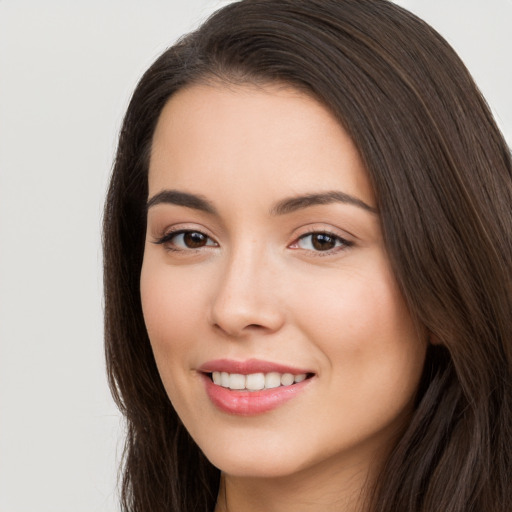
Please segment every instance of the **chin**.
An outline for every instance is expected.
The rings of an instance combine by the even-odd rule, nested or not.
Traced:
[[[295,448],[292,453],[287,453],[290,451],[283,447],[280,449],[273,449],[267,445],[261,449],[254,443],[244,449],[238,443],[234,443],[224,449],[219,449],[219,444],[215,447],[204,447],[203,452],[210,462],[222,472],[230,476],[248,478],[276,478],[289,476],[302,470],[307,464],[304,459],[304,452],[299,448]],[[298,454],[302,455],[299,460]]]
[[[288,461],[278,460],[278,456],[271,459],[265,460],[256,459],[256,460],[245,459],[243,460],[234,458],[230,459],[224,458],[217,460],[210,459],[213,465],[219,469],[224,474],[240,478],[283,478],[288,477],[299,472],[303,468]]]

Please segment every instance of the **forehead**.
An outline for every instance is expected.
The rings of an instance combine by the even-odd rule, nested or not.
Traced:
[[[314,98],[293,88],[276,85],[259,86],[247,85],[201,85],[191,86],[178,92],[168,101],[161,114],[154,134],[150,162],[149,183],[150,195],[166,188],[205,189],[215,192],[228,184],[230,189],[255,195],[259,192],[299,193],[305,190],[341,189],[347,193],[356,195],[366,202],[374,205],[373,193],[357,150],[349,136],[331,112]]]

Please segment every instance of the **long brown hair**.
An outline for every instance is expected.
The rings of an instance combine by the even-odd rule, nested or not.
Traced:
[[[210,511],[214,509],[220,472],[209,463],[185,430],[168,399],[157,372],[142,315],[139,282],[145,239],[148,159],[153,132],[163,106],[175,91],[193,83],[212,80],[241,83],[285,82],[314,96],[334,113],[357,145],[376,193],[382,228],[394,273],[413,316],[432,337],[411,423],[391,454],[372,494],[372,512],[510,512],[512,505],[512,170],[510,153],[485,102],[463,64],[443,38],[417,17],[386,0],[246,0],[228,5],[164,53],[143,76],[134,93],[125,117],[105,208],[104,233],[105,330],[108,371],[113,395],[128,423],[123,471],[122,503],[125,511]]]

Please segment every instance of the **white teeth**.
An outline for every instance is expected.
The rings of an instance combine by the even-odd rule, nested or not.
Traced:
[[[276,388],[282,386],[289,386],[295,383],[299,383],[303,381],[307,378],[307,374],[300,374],[294,375],[290,373],[281,374],[277,372],[261,373],[256,373],[247,375],[239,374],[232,374],[225,372],[213,371],[212,378],[214,384],[234,390],[244,390],[255,391]]]
[[[255,391],[260,390],[265,388],[265,375],[262,373],[257,373],[255,374],[250,374],[246,376],[246,382],[245,386],[247,390]]]
[[[265,375],[265,388],[270,389],[279,387],[281,384],[281,376],[278,372],[272,372]]]
[[[290,373],[284,373],[281,377],[281,384],[284,386],[288,386],[294,383],[294,376]]]
[[[244,375],[240,374],[229,374],[229,388],[233,390],[241,390],[245,389],[246,385],[246,378]]]
[[[228,388],[229,386],[229,374],[226,372],[221,372],[221,381],[220,386]]]

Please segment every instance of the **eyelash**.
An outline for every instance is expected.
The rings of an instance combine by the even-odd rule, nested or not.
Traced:
[[[211,237],[198,230],[188,229],[178,229],[168,232],[153,243],[160,245],[165,245],[167,250],[174,252],[192,251],[196,252],[206,247],[214,247],[219,245],[216,243],[208,245],[208,241],[213,241]],[[323,236],[333,239],[336,245],[333,248],[325,250],[303,249],[314,254],[316,256],[327,256],[347,249],[353,246],[353,242],[347,240],[331,232],[322,230],[317,230],[306,233],[297,238],[290,246],[297,246],[299,242],[313,236]],[[198,234],[208,239],[206,244],[196,248],[191,247],[181,248],[171,245],[172,240],[179,235],[186,235],[189,234]],[[301,249],[300,247],[293,247],[293,249]],[[312,240],[310,245],[315,244]]]
[[[209,236],[202,232],[198,230],[188,229],[177,229],[167,233],[162,237],[155,241],[154,243],[160,245],[165,245],[166,249],[173,252],[190,251],[197,251],[205,247],[211,247],[214,245],[206,245],[195,248],[188,247],[186,248],[178,248],[171,245],[172,240],[176,237],[180,235],[194,234],[198,234],[204,237],[208,240],[213,240]]]
[[[311,237],[310,245],[314,245],[313,237],[318,236],[326,237],[332,239],[336,245],[333,248],[325,250],[303,249],[308,251],[312,253],[316,256],[326,256],[334,254],[347,249],[353,246],[353,242],[347,240],[334,233],[328,231],[322,230],[317,230],[306,233],[297,238],[291,245],[294,246],[298,245],[300,241],[305,240],[310,237]],[[300,247],[297,248],[301,249]]]

